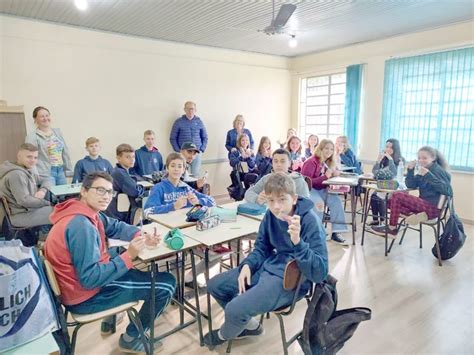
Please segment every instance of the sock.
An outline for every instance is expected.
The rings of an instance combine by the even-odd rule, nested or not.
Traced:
[[[218,333],[218,338],[223,341],[227,340],[225,339],[224,338],[221,334],[221,332],[219,328],[217,335]]]
[[[246,325],[245,329],[250,330],[254,330],[258,329],[258,328],[260,324],[256,319],[252,317]]]
[[[131,336],[126,333],[123,334],[123,338],[126,342],[130,342],[134,340],[135,340],[135,338]]]

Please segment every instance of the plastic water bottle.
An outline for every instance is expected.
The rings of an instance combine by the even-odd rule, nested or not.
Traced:
[[[404,164],[402,160],[400,160],[397,170],[397,180],[399,184],[399,188],[403,189],[405,188],[404,179]]]

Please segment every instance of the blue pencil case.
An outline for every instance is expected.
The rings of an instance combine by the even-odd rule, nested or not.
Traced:
[[[260,215],[265,213],[267,208],[265,207],[267,206],[262,206],[255,203],[245,203],[238,205],[237,210],[238,213],[250,215]]]

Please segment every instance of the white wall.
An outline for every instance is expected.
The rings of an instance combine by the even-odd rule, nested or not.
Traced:
[[[359,44],[325,52],[295,58],[290,61],[290,68],[292,75],[292,104],[291,113],[292,126],[297,126],[298,120],[298,102],[299,80],[302,77],[333,72],[352,64],[365,63],[363,108],[361,117],[360,140],[360,158],[366,160],[375,160],[379,147],[383,95],[384,65],[386,60],[394,56],[416,55],[434,51],[472,45],[474,41],[474,22],[468,22],[433,30],[399,36],[383,40]],[[474,220],[473,196],[474,175],[453,172],[453,186],[456,198],[456,207],[460,215],[464,218]],[[415,157],[405,157],[411,159]]]
[[[126,141],[136,147],[143,144],[141,135],[145,129],[153,129],[157,134],[157,145],[165,157],[170,150],[169,133],[175,118],[182,114],[183,103],[188,99],[197,102],[198,115],[203,118],[210,137],[205,160],[227,157],[224,146],[226,131],[232,127],[232,119],[240,112],[246,117],[248,127],[257,139],[264,134],[276,139],[282,131],[286,130],[289,119],[291,86],[288,63],[285,58],[142,39],[0,16],[0,50],[3,46],[3,60],[2,97],[12,105],[24,105],[28,130],[34,129],[31,114],[33,108],[39,104],[51,109],[54,126],[62,129],[75,161],[86,153],[83,149],[85,138],[93,135],[102,139],[103,155],[113,162],[115,146]],[[226,193],[225,187],[230,184],[228,163],[202,166],[210,171],[213,194]]]

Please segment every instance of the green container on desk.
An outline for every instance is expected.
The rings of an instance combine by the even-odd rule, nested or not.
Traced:
[[[165,242],[170,249],[176,250],[180,250],[184,245],[184,236],[181,231],[177,228],[174,228],[167,233],[164,239]]]

